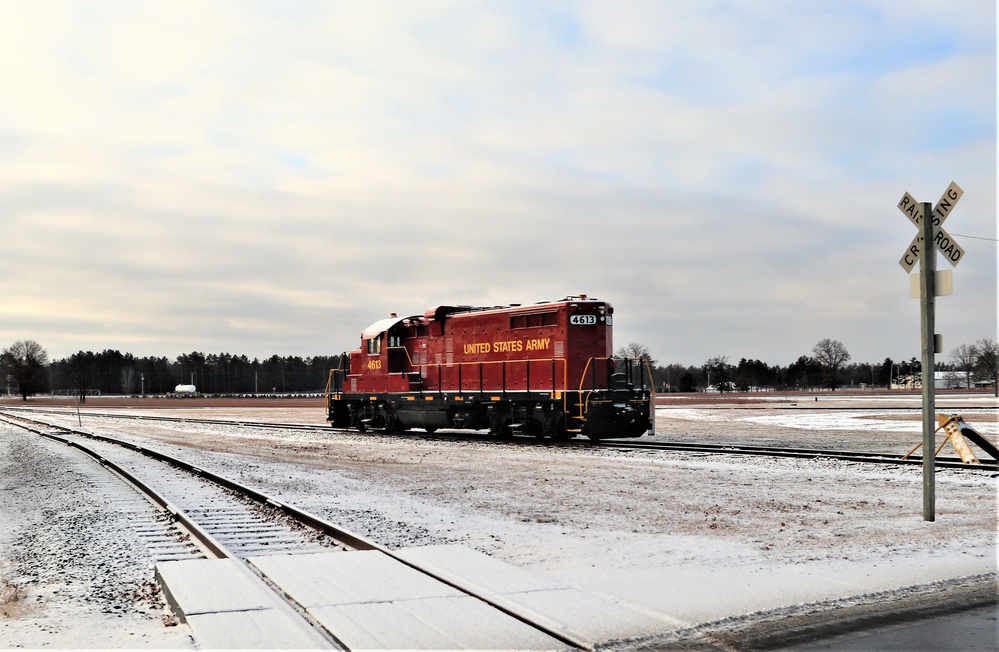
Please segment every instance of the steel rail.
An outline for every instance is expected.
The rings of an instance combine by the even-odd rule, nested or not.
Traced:
[[[832,459],[877,464],[922,465],[922,456],[911,456],[907,459],[890,453],[754,446],[739,444],[703,444],[697,443],[600,440],[595,442],[573,439],[562,441],[538,440],[525,437],[514,439],[503,439],[503,443],[518,445],[545,445],[561,447],[571,447],[694,452],[810,459]],[[90,416],[154,421],[190,423],[285,430],[301,430],[317,432],[332,432],[329,426],[220,419],[203,419],[197,418],[94,412]],[[453,433],[439,431],[435,433],[412,433],[403,436],[417,437],[428,440],[468,440],[497,442],[496,436],[477,433]],[[936,457],[936,465],[946,469],[999,471],[999,461],[968,464],[955,457]],[[396,436],[390,433],[371,432],[364,435],[369,437],[373,435]],[[66,414],[62,411],[38,409],[40,411],[57,414]],[[353,431],[333,428],[333,432],[351,433]]]
[[[17,416],[18,420],[46,428],[63,430],[69,433],[128,448],[201,477],[274,508],[300,522],[358,550],[376,550],[413,569],[483,602],[503,613],[574,648],[592,651],[591,645],[572,634],[535,621],[502,604],[488,594],[479,592],[458,581],[450,579],[413,561],[401,557],[386,547],[343,529],[317,516],[251,488],[168,455],[136,444],[115,438]],[[79,444],[12,420],[0,412],[1,421],[74,446],[88,453],[103,464],[109,461]],[[181,510],[174,509],[171,513],[184,514]],[[234,422],[220,422],[230,426]],[[224,553],[224,547],[215,542]],[[131,474],[126,473],[123,477],[130,478]],[[206,531],[204,536],[211,537]]]
[[[96,460],[100,464],[119,476],[128,484],[138,491],[154,504],[169,514],[172,521],[178,524],[197,544],[206,554],[217,559],[235,558],[233,554],[212,535],[193,520],[182,510],[146,483],[121,466],[80,443],[50,432],[46,432],[35,426],[54,427],[49,424],[44,424],[30,420],[15,421],[5,415],[0,415],[0,421],[29,431],[46,438],[74,448]]]
[[[243,427],[250,427],[273,428],[289,430],[303,430],[328,432],[332,429],[328,425],[312,424],[278,424],[271,422],[191,417],[165,416],[108,412],[86,411],[85,416],[114,419],[129,419],[141,421],[157,421],[175,423],[188,423],[210,425],[221,425]],[[32,413],[57,415],[64,416],[72,413],[64,409],[48,408],[41,408],[3,407],[2,410],[22,411]]]
[[[149,455],[149,450],[130,443],[69,428],[16,416],[13,421],[7,414],[0,414],[0,422],[19,427],[46,438],[72,447],[91,457],[120,477],[127,483],[170,514],[172,520],[180,525],[180,529],[188,534],[209,558],[235,560],[241,559],[180,509],[150,486],[119,465],[81,443],[51,432],[42,431],[40,427],[64,431],[68,435],[82,436],[97,441],[114,444],[149,456],[158,461],[165,462],[160,455]],[[285,594],[273,586],[247,563],[241,563],[236,568],[249,577],[258,577],[276,596],[282,608],[301,617],[321,637],[331,643],[334,648],[345,649],[336,637],[318,624],[303,610],[299,610]],[[166,584],[161,587],[168,602],[174,604]],[[212,480],[199,473],[198,478]]]
[[[361,536],[338,527],[319,517],[257,490],[159,451],[130,442],[112,437],[63,426],[26,420],[46,428],[63,430],[69,434],[81,436],[131,449],[153,459],[170,465],[233,491],[258,503],[269,506],[318,531],[356,550],[377,550],[388,552],[386,548]],[[88,450],[77,443],[64,440],[59,440],[84,450]],[[51,437],[56,436],[31,428],[27,428],[38,434]],[[103,463],[108,461],[96,454],[92,454]]]
[[[804,402],[800,404],[731,404],[715,405],[697,404],[696,408],[714,411],[741,410],[779,410],[819,412],[858,412],[863,411],[886,412],[911,412],[920,413],[922,409],[921,405],[907,406],[876,406],[870,407],[815,405]],[[995,412],[996,408],[987,406],[945,406],[937,405],[938,411],[953,410],[960,410],[964,412]],[[657,409],[669,410],[674,409],[692,409],[696,406],[687,406],[681,404],[664,402],[657,404]]]
[[[633,451],[687,452],[710,454],[746,455],[808,459],[829,459],[867,463],[921,465],[921,458],[913,457],[906,459],[891,454],[795,448],[781,448],[733,444],[707,444],[668,442],[650,442],[603,440],[595,442],[576,440],[561,442],[547,440],[541,441],[527,437],[514,440],[502,440],[505,444]],[[480,595],[463,585],[397,556],[382,546],[369,542],[377,549],[400,562],[469,595],[566,644],[581,649],[589,649],[588,645],[572,636],[526,618],[497,603],[487,595]],[[208,425],[238,426],[290,430],[308,430],[318,432],[331,432],[328,426],[214,419],[194,419],[190,418],[110,413],[89,413],[94,416],[180,423],[202,423]],[[339,530],[336,526],[292,506],[250,489],[261,500],[325,534],[327,527]],[[999,463],[966,464],[955,458],[937,458],[936,467],[962,470],[999,471]],[[429,440],[463,440],[472,439],[497,442],[497,437],[477,434],[440,432],[435,434],[421,433],[414,436]],[[105,437],[96,437],[134,448],[133,444]],[[207,479],[214,475],[185,463],[194,472],[204,473]],[[241,485],[232,482],[230,488],[238,492]],[[387,433],[374,433],[386,436],[396,437]],[[66,415],[63,410],[57,414]]]
[[[422,439],[455,441],[470,440],[525,446],[548,446],[561,448],[643,450],[663,452],[682,452],[813,459],[832,459],[877,464],[920,465],[922,457],[917,456],[905,457],[889,453],[795,448],[763,447],[730,443],[724,444],[607,440],[590,441],[574,439],[564,441],[540,440],[525,438],[497,440],[495,436],[477,434],[437,432],[416,434]],[[999,471],[999,463],[987,462],[968,464],[955,457],[937,457],[937,466],[949,469]],[[384,436],[394,436],[383,432]]]
[[[604,440],[591,445],[595,447],[628,450],[639,450],[697,452],[724,454],[813,459],[833,459],[867,463],[909,465],[922,465],[922,457],[911,456],[905,459],[902,455],[873,452],[771,447],[735,444],[708,444],[661,442],[621,442]],[[971,470],[999,471],[999,462],[984,462],[977,464],[968,464],[955,457],[938,457],[936,465],[943,468]]]
[[[560,448],[642,450],[665,452],[682,452],[810,459],[831,459],[875,464],[920,465],[922,457],[917,456],[904,457],[888,453],[769,447],[759,447],[737,444],[709,444],[670,442],[642,442],[611,440],[599,440],[594,442],[574,439],[563,441],[538,440],[527,438],[498,440],[493,436],[437,432],[432,434],[422,433],[416,436],[424,439],[458,441],[466,440],[483,441],[522,446],[548,446]],[[968,464],[955,457],[937,457],[937,466],[949,469],[999,471],[999,463],[987,462]]]

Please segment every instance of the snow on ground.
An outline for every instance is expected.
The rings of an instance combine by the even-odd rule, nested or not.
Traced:
[[[996,572],[996,478],[985,472],[937,471],[935,523],[922,521],[922,479],[919,467],[898,469],[824,460],[784,460],[701,455],[558,449],[319,432],[277,432],[251,427],[119,421],[84,414],[83,428],[145,440],[281,498],[394,548],[455,542],[662,616],[665,633],[731,617],[900,589]],[[167,634],[151,639],[152,646],[185,647],[184,626],[166,628],[152,617],[157,607],[137,601],[123,621],[87,607],[106,603],[95,576],[67,594],[56,578],[37,571],[38,562],[16,552],[29,543],[26,531],[44,529],[33,514],[20,511],[23,481],[6,480],[0,512],[4,550],[0,579],[22,593],[0,631],[0,645],[132,647],[111,629],[77,645],[67,645],[66,633],[107,619],[148,638],[151,623]],[[695,405],[659,408],[657,439],[783,443],[791,446],[904,452],[919,441],[918,417],[907,411],[878,411],[883,404],[845,405],[850,410],[813,411],[830,403],[825,397],[800,411]],[[196,416],[322,423],[321,409],[229,409],[195,410]],[[961,404],[967,421],[983,433],[995,434],[998,402],[988,398]],[[84,552],[108,545],[107,536],[128,525],[110,517],[103,528],[84,528],[79,536]],[[30,498],[70,490],[74,475],[38,483]],[[142,586],[141,562],[125,559],[127,586]],[[24,436],[0,426],[5,445],[25,451]],[[71,511],[96,519],[95,513],[76,504]],[[53,418],[76,425],[76,412]],[[192,414],[192,410],[155,410],[156,414]]]
[[[133,534],[121,542],[115,533],[127,532],[135,520],[148,521],[154,517],[153,507],[138,494],[110,477],[90,460],[77,455],[66,455],[66,448],[0,424],[0,628],[0,648],[193,648],[188,628],[178,625],[166,609],[159,590],[154,583],[146,551]]]
[[[912,441],[920,441],[922,431],[921,412],[910,415],[872,414],[868,411],[839,411],[827,413],[776,414],[744,417],[743,421],[783,428],[794,428],[806,430],[821,430],[916,433]],[[974,422],[974,429],[981,435],[999,435],[999,424],[994,420],[980,420],[977,413],[969,413],[966,421]],[[710,414],[701,417],[711,418]]]

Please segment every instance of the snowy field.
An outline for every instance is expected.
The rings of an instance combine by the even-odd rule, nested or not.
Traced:
[[[444,543],[461,544],[654,614],[663,621],[661,644],[670,645],[727,622],[771,621],[818,607],[827,610],[857,604],[883,605],[918,593],[926,600],[947,600],[956,588],[996,581],[997,479],[987,472],[937,471],[935,523],[922,521],[922,470],[820,460],[790,460],[545,448],[325,432],[274,432],[260,428],[190,424],[162,424],[100,418],[82,410],[83,428],[140,440],[253,486],[394,548]],[[129,549],[115,555],[114,568],[95,566],[117,533],[128,530],[133,500],[55,444],[42,444],[13,428],[0,429],[0,608],[0,647],[192,647],[185,625],[174,623],[159,601],[141,550]],[[791,446],[905,452],[920,441],[919,397],[858,399],[819,395],[819,399],[775,397],[751,405],[675,402],[657,410],[657,440],[780,443]],[[322,408],[149,409],[154,414],[322,424]],[[955,413],[996,442],[999,401],[980,396],[938,397],[939,412]],[[76,426],[76,410],[49,419]],[[54,524],[41,524],[41,517],[56,508],[60,512]],[[56,495],[69,497],[69,507],[55,500]]]

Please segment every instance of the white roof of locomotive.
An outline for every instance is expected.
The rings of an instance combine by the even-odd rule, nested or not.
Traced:
[[[361,334],[362,339],[369,339],[385,332],[402,321],[409,318],[390,317],[378,321],[367,327]]]
[[[439,319],[452,314],[461,314],[473,312],[483,312],[493,310],[508,310],[527,311],[544,305],[568,302],[591,302],[604,303],[603,301],[584,295],[574,296],[570,295],[562,299],[554,301],[542,301],[532,305],[513,304],[506,306],[476,307],[464,305],[456,306],[445,305],[428,309],[423,316],[424,319]],[[387,331],[404,320],[421,320],[420,316],[406,317],[391,316],[373,323],[362,331],[361,338],[367,340]]]

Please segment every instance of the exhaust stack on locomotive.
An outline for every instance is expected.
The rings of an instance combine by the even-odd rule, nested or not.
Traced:
[[[327,387],[327,419],[334,427],[371,428],[397,432],[420,427],[431,432],[439,428],[488,430],[499,435],[518,433],[563,439],[581,434],[593,439],[637,437],[654,430],[654,385],[647,359],[615,360],[612,356],[613,307],[607,303],[580,294],[557,301],[501,307],[440,306],[419,315],[401,318],[393,314],[362,331],[360,349],[341,354],[338,368],[331,371]]]

